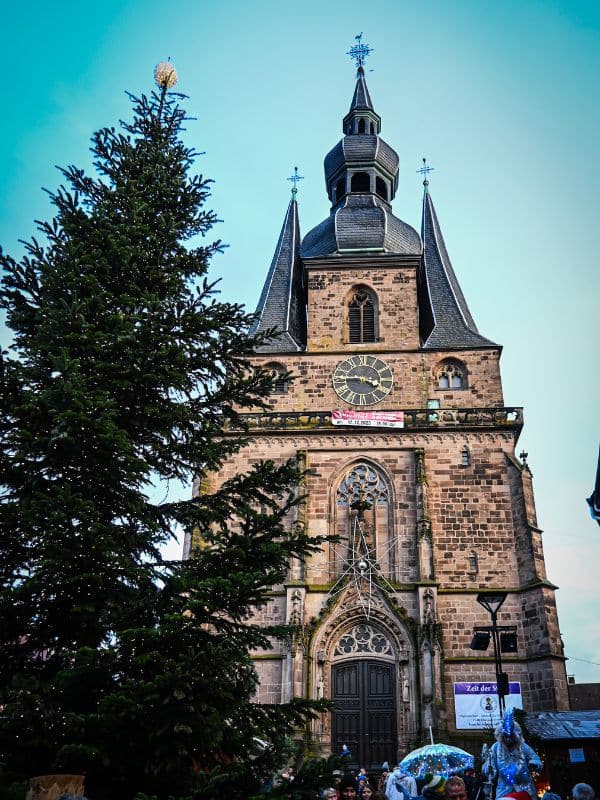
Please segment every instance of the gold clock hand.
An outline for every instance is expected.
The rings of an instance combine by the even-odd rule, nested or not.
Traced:
[[[367,383],[375,387],[378,386],[380,382],[378,380],[374,380],[361,375],[354,375],[348,374],[347,379],[357,380],[362,383]]]

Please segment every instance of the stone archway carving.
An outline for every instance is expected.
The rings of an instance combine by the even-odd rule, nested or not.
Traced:
[[[417,729],[417,721],[419,716],[418,699],[417,651],[408,627],[392,609],[379,589],[374,592],[369,619],[365,617],[356,589],[349,584],[313,636],[310,655],[312,664],[310,686],[311,697],[330,699],[332,695],[332,669],[334,665],[350,659],[365,658],[395,665],[398,745],[401,750],[407,747],[413,732]],[[331,740],[331,713],[325,713],[313,723],[313,733],[321,743],[322,752],[328,752]]]

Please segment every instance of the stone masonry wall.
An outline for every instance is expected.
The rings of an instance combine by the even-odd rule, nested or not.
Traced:
[[[467,387],[463,389],[441,389],[437,387],[436,368],[451,354],[444,352],[385,352],[373,348],[372,353],[386,362],[392,370],[394,381],[390,394],[375,406],[375,410],[426,408],[429,399],[438,400],[441,408],[502,407],[503,401],[499,372],[499,350],[473,350],[452,354],[452,358],[465,365],[467,377]],[[357,408],[341,400],[333,389],[333,374],[338,364],[350,355],[362,351],[360,346],[352,345],[336,352],[286,354],[258,357],[254,359],[257,365],[278,364],[291,372],[294,378],[286,394],[274,394],[271,399],[272,407],[280,412],[295,411],[299,412],[322,411],[345,408]]]
[[[545,582],[524,582],[519,560],[519,536],[512,508],[514,502],[514,430],[423,432],[411,430],[371,430],[340,428],[323,431],[307,429],[281,432],[255,432],[248,447],[226,464],[218,477],[219,481],[247,468],[260,457],[281,461],[303,451],[310,473],[307,479],[306,523],[309,534],[332,534],[335,521],[334,493],[341,476],[359,460],[377,465],[392,484],[391,525],[397,541],[397,571],[393,578],[402,589],[398,596],[405,611],[417,622],[419,573],[417,551],[415,454],[422,450],[426,482],[426,513],[431,523],[435,583],[438,587],[437,607],[442,633],[446,718],[453,728],[452,683],[456,680],[493,680],[493,663],[486,654],[476,655],[469,647],[474,625],[489,625],[489,617],[476,601],[477,592],[485,588],[507,589],[510,593],[500,613],[499,624],[516,625],[520,652],[507,658],[506,670],[512,680],[521,680],[525,709],[536,710],[565,705],[567,693],[553,587]],[[327,602],[331,578],[329,549],[311,558],[299,580],[307,590],[304,621],[317,617]],[[279,649],[257,662],[267,682],[258,695],[261,701],[285,691],[285,649]],[[277,591],[270,606],[258,613],[266,623],[287,619],[283,587],[274,587]],[[463,464],[462,451],[466,444],[470,464]]]
[[[510,491],[507,478],[506,463],[501,436],[491,434],[464,438],[446,436],[425,448],[425,466],[428,483],[429,512],[431,520],[434,549],[435,578],[441,585],[455,588],[471,586],[512,586],[518,583]],[[461,449],[468,440],[471,464],[463,466],[461,460]],[[471,556],[476,558],[476,567],[471,566]]]
[[[378,269],[371,266],[351,269],[321,269],[317,272],[308,270],[308,314],[309,320],[308,351],[322,350],[329,351],[341,349],[348,344],[347,315],[348,298],[357,286],[366,286],[374,292],[378,299],[378,342],[376,346],[388,349],[415,349],[419,347],[419,339],[416,280],[418,262],[410,266],[389,265],[386,261],[385,266]],[[362,345],[360,350],[369,349],[374,345]],[[357,345],[347,345],[353,349]]]
[[[508,474],[512,497],[512,506],[515,531],[516,553],[517,561],[521,583],[546,579],[546,573],[542,542],[541,532],[537,527],[537,522],[531,482],[531,473],[527,467],[520,468],[514,460],[509,459],[508,466]]]

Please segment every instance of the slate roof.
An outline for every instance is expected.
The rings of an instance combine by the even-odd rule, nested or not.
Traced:
[[[301,258],[313,258],[346,254],[375,252],[404,255],[420,255],[422,251],[420,236],[411,226],[397,218],[392,212],[390,203],[374,192],[351,191],[339,201],[335,200],[329,216],[306,235],[301,246]],[[392,198],[395,191],[399,162],[398,154],[376,134],[347,133],[325,157],[324,167],[327,187],[340,176],[347,176],[363,170],[385,178]],[[354,116],[360,116],[360,111],[367,110],[379,120],[375,113],[363,74],[359,71],[350,110],[344,121],[345,125]]]
[[[457,279],[449,257],[431,197],[428,191],[425,191],[423,202],[422,227],[421,234],[423,241],[423,266],[419,283],[420,324],[423,347],[427,349],[446,349],[497,346],[495,343],[479,334]]]
[[[600,526],[600,452],[599,452],[595,483],[592,493],[586,500],[589,506],[590,513],[593,519],[595,519]]]
[[[359,74],[356,85],[350,108],[350,112],[359,109],[364,109],[374,111],[374,109],[366,83],[363,75]]]
[[[306,345],[307,326],[306,307],[306,290],[304,278],[304,270],[300,257],[300,233],[297,202],[293,197],[288,207],[272,262],[256,310],[257,318],[250,331],[252,333],[260,333],[275,327],[282,334],[255,350],[260,353],[274,353],[295,352],[304,350]]]
[[[525,724],[528,730],[545,740],[586,739],[600,739],[600,710],[585,711],[529,712],[525,715]]]
[[[332,148],[329,153],[325,156],[324,165],[326,181],[329,181],[331,177],[345,165],[351,166],[362,163],[375,163],[379,165],[394,178],[398,171],[399,158],[396,152],[379,136],[363,134],[351,134],[346,136]]]
[[[377,252],[410,255],[421,255],[421,241],[417,232],[408,224],[400,220],[392,214],[389,204],[373,194],[348,194],[343,204],[332,211],[329,217],[310,231],[303,239],[301,251],[302,258],[310,258],[344,254],[350,252]]]

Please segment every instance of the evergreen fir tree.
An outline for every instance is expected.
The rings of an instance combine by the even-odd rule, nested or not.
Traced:
[[[184,502],[156,503],[149,500],[153,482],[187,480],[213,471],[244,445],[243,438],[222,432],[241,427],[240,410],[264,406],[273,380],[268,373],[250,368],[249,356],[266,336],[248,336],[251,317],[238,305],[220,301],[207,277],[209,261],[223,245],[198,243],[217,219],[205,206],[211,182],[190,172],[198,154],[181,141],[185,115],[180,96],[162,87],[150,96],[132,97],[133,119],[93,135],[94,176],[72,165],[61,171],[65,182],[51,198],[56,210],[51,222],[38,222],[41,238],[30,241],[20,262],[2,253],[4,276],[0,298],[14,336],[13,354],[3,353],[1,395],[2,456],[0,638],[4,656],[0,664],[0,758],[12,780],[48,772],[85,772],[93,799],[133,797],[138,790],[163,798],[203,789],[205,798],[226,790],[228,797],[250,797],[261,778],[282,763],[294,727],[303,724],[317,705],[298,701],[274,708],[251,703],[257,680],[247,649],[271,646],[274,638],[291,635],[285,628],[261,629],[248,623],[249,611],[264,602],[267,589],[284,579],[290,557],[304,555],[319,544],[291,525],[302,475],[297,464],[260,463],[215,491]],[[194,531],[203,544],[187,562],[166,562],[159,553],[178,525]]]

